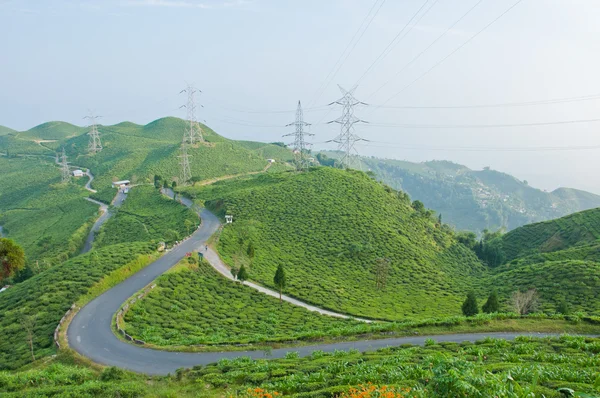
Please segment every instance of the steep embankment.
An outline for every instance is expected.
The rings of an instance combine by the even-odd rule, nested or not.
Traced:
[[[243,264],[250,269],[250,278],[268,286],[273,286],[273,275],[278,264],[284,264],[288,273],[288,294],[320,306],[356,316],[390,319],[453,314],[458,312],[465,293],[484,269],[470,251],[456,242],[449,228],[439,225],[426,210],[414,210],[406,198],[358,172],[322,168],[307,173],[274,175],[221,183],[191,193],[202,199],[210,199],[206,205],[222,213],[233,214],[234,224],[224,229],[219,242],[219,250],[227,263],[237,268]]]

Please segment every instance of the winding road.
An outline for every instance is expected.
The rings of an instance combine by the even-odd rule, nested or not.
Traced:
[[[302,356],[310,355],[315,350],[326,351],[355,349],[366,351],[404,344],[424,344],[426,339],[433,338],[439,342],[452,342],[473,341],[488,337],[512,339],[524,333],[461,334],[434,336],[419,336],[322,344],[276,349],[272,350],[268,356],[262,351],[203,352],[195,353],[160,351],[130,344],[119,339],[113,332],[111,325],[113,316],[124,302],[182,259],[186,253],[202,248],[210,237],[216,232],[220,225],[218,218],[204,208],[200,213],[202,224],[192,235],[163,256],[126,280],[107,291],[86,305],[74,316],[67,331],[69,346],[81,354],[98,363],[122,368],[151,375],[162,375],[175,372],[178,368],[188,368],[196,365],[213,363],[223,358],[232,358],[243,356],[254,358],[282,358],[289,352],[297,352]],[[182,198],[182,203],[192,206],[190,199]],[[540,334],[530,333],[535,336],[551,336],[548,334]]]

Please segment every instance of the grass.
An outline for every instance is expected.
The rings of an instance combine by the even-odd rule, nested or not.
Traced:
[[[369,383],[403,391],[403,397],[450,397],[466,396],[518,398],[528,396],[563,397],[558,388],[572,388],[578,397],[594,397],[600,393],[600,340],[596,339],[564,335],[558,338],[521,337],[512,342],[489,338],[473,343],[438,343],[434,340],[427,341],[425,347],[411,346],[392,347],[364,353],[352,350],[327,353],[316,351],[309,356],[301,358],[293,352],[278,360],[239,358],[179,371],[175,375],[164,377],[147,377],[109,368],[98,371],[81,366],[65,353],[50,361],[19,372],[0,372],[0,390],[6,397],[41,396],[102,396],[145,397],[194,396],[215,397],[219,396],[266,397],[265,392],[298,397],[334,397]],[[367,398],[381,395],[360,395]]]
[[[118,243],[131,242],[147,242],[152,241],[157,243],[161,241],[169,243],[179,240],[193,232],[199,224],[199,218],[193,211],[172,200],[161,195],[158,190],[151,186],[139,186],[130,190],[127,198],[120,208],[110,210],[116,213],[106,223],[100,231],[96,238],[95,247],[102,247]]]
[[[414,210],[404,197],[358,172],[321,168],[303,174],[283,173],[219,183],[205,189],[187,189],[188,193],[221,214],[234,214],[234,223],[223,230],[217,247],[225,262],[236,267],[243,263],[250,268],[250,278],[271,287],[274,273],[280,263],[286,267],[288,278],[286,293],[317,305],[350,315],[390,320],[459,314],[463,297],[485,270],[470,251],[456,242],[449,228],[439,225],[427,214]],[[376,289],[376,258],[388,258],[390,262],[386,289]],[[244,254],[251,241],[256,248],[256,256],[251,260]]]
[[[30,362],[32,358],[28,346],[25,331],[21,324],[24,319],[34,319],[33,338],[35,356],[39,358],[54,353],[53,333],[59,321],[72,304],[87,294],[100,281],[108,274],[138,259],[139,254],[150,254],[155,248],[147,243],[135,243],[111,246],[82,255],[55,266],[21,283],[17,284],[0,295],[0,328],[4,334],[0,342],[0,369],[16,369]]]
[[[126,332],[136,338],[153,345],[163,346],[184,345],[243,344],[261,342],[274,342],[311,339],[334,335],[355,328],[355,333],[367,331],[363,322],[323,316],[263,294],[251,288],[223,278],[206,262],[202,261],[196,266],[179,268],[176,272],[167,273],[157,280],[157,286],[149,295],[132,306],[125,317]],[[183,259],[183,265],[189,260]]]
[[[18,138],[28,139],[55,140],[59,140],[81,135],[87,132],[87,128],[77,126],[61,121],[50,121],[52,122],[47,122],[32,128],[26,131],[18,133]]]
[[[10,158],[0,157],[0,166],[0,225],[3,225],[5,234],[23,247],[31,266],[38,260],[37,269],[43,269],[66,260],[71,256],[78,253],[83,244],[88,231],[98,211],[98,206],[83,199],[88,194],[82,187],[74,183],[66,185],[60,183],[60,170],[50,161],[33,158]]]

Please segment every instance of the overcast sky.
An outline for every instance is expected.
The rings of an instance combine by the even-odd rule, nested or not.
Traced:
[[[503,15],[517,0],[163,0],[120,0],[84,1],[0,0],[0,124],[23,131],[45,121],[62,120],[81,125],[89,108],[101,115],[103,125],[127,120],[143,124],[167,115],[184,117],[184,111],[178,109],[185,99],[179,92],[190,81],[204,92],[197,100],[204,105],[197,117],[228,138],[278,142],[287,131],[284,125],[293,121],[297,100],[302,100],[316,144],[332,139],[339,133],[339,125],[324,123],[341,115],[340,108],[323,106],[341,97],[337,84],[349,88],[359,83],[354,96],[371,105],[357,108],[355,113],[372,124],[356,126],[356,134],[373,142],[356,145],[359,154],[419,161],[445,158],[479,170],[485,166],[512,174],[539,188],[551,190],[563,185],[600,192],[600,122],[589,121],[600,117],[600,3],[596,0],[523,0]],[[537,105],[438,109],[383,108],[377,105],[434,107],[473,106],[543,101],[596,95],[593,99]],[[589,120],[576,123],[535,125],[543,123]],[[507,127],[473,127],[480,125],[524,125]],[[315,148],[333,148],[322,143]]]

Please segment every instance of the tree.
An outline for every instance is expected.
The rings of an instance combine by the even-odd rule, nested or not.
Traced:
[[[35,323],[35,317],[28,315],[23,315],[21,319],[21,325],[26,334],[27,342],[30,348],[33,362],[36,360],[34,352],[34,347],[33,343]]]
[[[248,274],[246,269],[243,264],[237,273],[237,278],[239,281],[243,283],[244,281],[248,279]]]
[[[187,231],[187,235],[190,235],[190,229],[193,225],[193,223],[190,219],[186,219],[184,222],[184,226],[186,227]]]
[[[255,250],[254,246],[252,242],[249,242],[247,249],[247,254],[249,258],[253,259],[255,255]]]
[[[438,223],[441,227],[442,223],[442,216],[441,212],[438,216]]]
[[[525,315],[536,311],[538,306],[538,302],[539,300],[537,291],[534,287],[525,292],[517,291],[513,293],[511,300],[512,305],[515,311],[521,315]]]
[[[385,258],[378,258],[375,263],[376,283],[376,289],[384,289],[386,285],[387,279],[389,272],[389,259]]]
[[[174,189],[175,189],[177,185],[176,181],[172,181],[171,188]]]
[[[7,238],[0,238],[0,281],[1,281],[10,277],[20,270],[24,268],[25,264],[25,255],[23,249],[12,240]]]
[[[478,243],[476,234],[472,232],[462,231],[456,234],[457,241],[472,250],[476,251],[476,247],[478,246]]]
[[[169,187],[168,181],[166,180],[164,180],[163,183],[163,187],[164,189],[168,189]]]
[[[462,311],[465,316],[473,316],[479,313],[478,307],[477,300],[474,292],[469,292],[465,301],[462,306]]]
[[[154,184],[157,189],[160,189],[161,187],[162,176],[156,175],[154,177]]]
[[[559,304],[557,308],[557,312],[564,315],[569,315],[571,311],[570,308],[568,301],[562,300]]]
[[[486,302],[482,307],[482,311],[485,313],[494,313],[499,312],[499,304],[498,295],[496,291],[492,291],[488,298]]]
[[[282,300],[282,292],[285,287],[286,283],[286,279],[285,272],[283,266],[284,265],[279,264],[279,265],[274,276],[274,282],[275,286],[279,289],[280,297],[280,304]]]
[[[231,267],[230,271],[232,275],[234,281],[235,280],[236,280],[238,272],[238,269],[234,267]]]
[[[414,200],[412,204],[413,209],[417,211],[418,212],[424,212],[425,208],[424,204],[420,201],[418,200]]]

